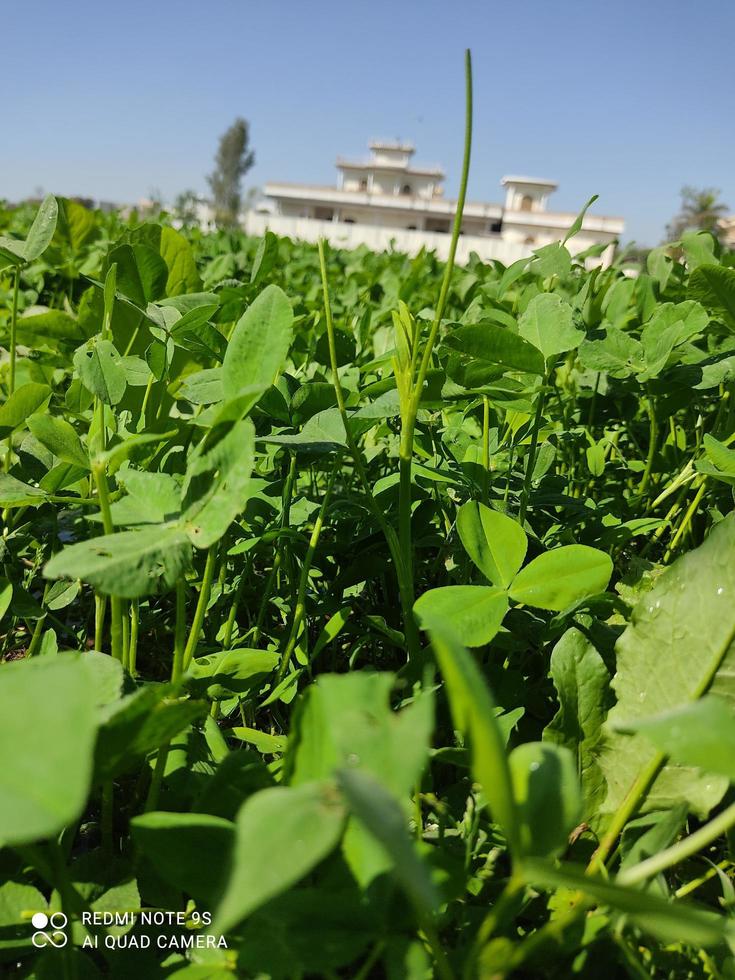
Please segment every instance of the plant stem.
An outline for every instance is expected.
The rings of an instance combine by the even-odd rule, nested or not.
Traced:
[[[489,441],[489,399],[487,395],[483,395],[483,433],[482,450],[483,454],[482,461],[483,468],[482,489],[482,498],[484,503],[488,505],[489,477],[490,464]]]
[[[114,533],[114,527],[111,514],[107,476],[103,464],[93,463],[92,470],[98,494],[100,508],[105,534],[110,535]],[[110,623],[111,653],[114,659],[123,662],[123,645],[122,602],[120,597],[111,595],[110,600],[111,619]]]
[[[646,463],[639,490],[639,498],[642,499],[645,495],[651,478],[652,470],[657,448],[658,432],[658,424],[655,411],[655,407],[649,384],[648,388],[647,409],[649,420],[649,445]]]
[[[128,657],[128,670],[132,677],[137,677],[137,651],[139,628],[139,599],[135,598],[130,601],[130,627]]]
[[[186,587],[184,579],[180,577],[176,584],[176,609],[175,622],[174,645],[171,679],[173,683],[178,683],[183,672],[184,653],[186,645]]]
[[[687,837],[666,849],[637,864],[620,874],[617,879],[618,884],[631,885],[638,884],[651,878],[663,871],[693,856],[724,834],[735,825],[735,804],[734,802],[709,822]]]
[[[217,545],[212,545],[208,550],[204,573],[194,617],[184,652],[182,668],[185,672],[190,665],[195,653],[199,636],[204,620],[211,592],[211,588],[214,577],[217,555]]]
[[[298,594],[290,636],[279,667],[276,683],[280,683],[285,676],[287,670],[300,633],[300,628],[304,618],[306,605],[306,595],[310,570],[323,525],[324,519],[338,468],[342,457],[338,457],[332,470],[323,498],[319,513],[316,519],[302,567],[298,590]]]
[[[20,265],[15,267],[10,328],[9,395],[13,394],[15,390],[16,372],[16,353],[17,331],[17,316],[19,292],[20,272]]]
[[[519,510],[519,522],[523,525],[526,516],[538,443],[538,438],[545,401],[546,391],[550,375],[550,368],[547,368],[542,381],[542,387],[538,397],[534,418],[531,439],[524,477]]]

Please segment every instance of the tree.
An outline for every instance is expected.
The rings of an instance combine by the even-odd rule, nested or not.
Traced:
[[[255,160],[254,152],[249,149],[249,126],[245,119],[238,117],[221,138],[215,160],[215,170],[207,179],[212,191],[217,223],[223,226],[233,226],[237,224],[241,201],[241,186],[242,178],[253,165]]]
[[[687,231],[706,231],[718,238],[721,232],[720,222],[729,209],[720,199],[720,190],[713,188],[706,188],[699,190],[690,186],[684,186],[681,191],[681,208],[679,213],[667,227],[666,233],[668,240],[677,240]]]
[[[195,190],[186,190],[178,194],[174,202],[174,212],[176,216],[184,225],[196,224],[198,215],[197,211],[198,201],[198,197]]]

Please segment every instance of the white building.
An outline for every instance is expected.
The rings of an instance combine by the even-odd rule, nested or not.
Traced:
[[[352,248],[364,244],[377,251],[393,248],[413,255],[423,247],[435,251],[442,260],[447,257],[456,201],[444,198],[444,170],[438,166],[417,166],[412,163],[414,147],[405,143],[371,142],[371,157],[362,161],[336,160],[339,177],[337,187],[275,182],[265,184],[265,204],[245,216],[246,231],[260,236],[267,228],[280,235],[314,242],[322,236],[337,247]],[[534,249],[562,239],[577,215],[547,210],[548,198],[558,185],[552,181],[510,175],[501,181],[506,190],[504,204],[466,202],[457,253],[457,261],[464,263],[474,251],[484,260],[498,259],[506,264],[531,254]],[[612,259],[614,244],[625,228],[621,218],[586,215],[580,233],[568,243],[575,254],[598,244],[608,245],[601,259],[606,266]]]

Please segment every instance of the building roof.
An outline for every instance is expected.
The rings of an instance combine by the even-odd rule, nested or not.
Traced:
[[[502,178],[501,183],[504,186],[511,184],[521,184],[547,187],[551,189],[556,189],[559,183],[547,179],[513,175],[509,175]]]
[[[414,153],[415,149],[414,145],[410,143],[398,140],[394,141],[376,140],[371,140],[368,145],[371,150],[384,150],[404,152],[410,155]]]
[[[419,176],[431,176],[443,179],[446,175],[444,170],[439,165],[409,167],[407,163],[378,161],[374,159],[370,159],[359,161],[351,161],[338,157],[336,163],[337,169],[358,170],[377,170]]]

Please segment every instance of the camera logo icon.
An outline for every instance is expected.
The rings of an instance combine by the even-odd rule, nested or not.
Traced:
[[[35,930],[31,938],[32,944],[39,949],[50,947],[58,949],[65,947],[68,941],[68,937],[65,931],[68,921],[67,916],[61,912],[55,912],[50,915],[42,912],[33,914],[31,922]]]

